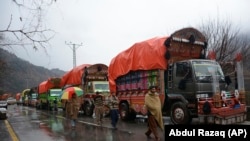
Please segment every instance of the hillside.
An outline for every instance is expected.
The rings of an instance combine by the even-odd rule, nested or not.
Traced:
[[[36,66],[30,63],[29,62],[17,57],[15,54],[10,53],[7,51],[0,48],[0,94],[7,93],[15,94],[27,88],[38,86],[41,82],[46,80],[51,77],[61,77],[65,72],[61,70],[57,69],[52,69],[50,70],[40,66]]]

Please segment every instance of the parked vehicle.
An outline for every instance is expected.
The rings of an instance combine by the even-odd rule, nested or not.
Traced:
[[[229,91],[226,86],[230,84],[223,74],[221,67],[215,60],[206,58],[207,48],[207,42],[203,34],[195,28],[185,28],[174,32],[170,37],[158,37],[136,43],[126,50],[120,53],[111,60],[108,71],[109,77],[110,91],[115,92],[120,100],[119,111],[120,109],[120,117],[124,120],[134,119],[137,116],[144,116],[147,111],[144,107],[144,101],[145,95],[148,91],[151,85],[157,86],[159,95],[162,102],[162,110],[164,115],[170,116],[171,120],[174,124],[190,124],[193,118],[199,118],[200,123],[223,124],[230,124],[238,122],[242,122],[246,120],[246,107],[244,98],[244,86],[241,90]],[[238,91],[242,91],[240,97]]]
[[[62,79],[62,85],[65,87],[75,86],[79,87],[83,90],[84,94],[83,96],[79,97],[79,98],[81,105],[81,110],[83,110],[84,114],[88,116],[92,116],[94,109],[93,99],[96,95],[97,90],[103,97],[105,105],[105,115],[109,115],[109,108],[107,102],[105,101],[110,94],[109,91],[109,85],[107,73],[108,73],[108,66],[104,64],[99,63],[91,65],[89,64],[83,64],[74,68],[63,76]]]
[[[85,115],[89,116],[93,116],[92,115],[94,111],[94,103],[93,99],[95,98],[96,94],[96,92],[99,92],[103,97],[105,113],[105,115],[108,115],[110,110],[108,105],[107,101],[106,101],[109,95],[110,95],[108,77],[108,66],[104,64],[95,64],[88,66],[84,71],[84,72],[82,76],[82,85],[84,93],[83,100],[84,101],[82,107]]]
[[[30,90],[28,94],[28,106],[32,107],[36,107],[38,102],[37,103],[38,93],[37,89],[39,89],[37,87],[33,87],[31,88],[30,89]]]
[[[61,78],[49,78],[49,79],[40,83],[38,87],[38,99],[36,107],[40,109],[43,109],[52,110],[54,106],[53,102],[55,98],[59,99],[60,94],[61,96],[62,91],[61,82]],[[59,104],[61,104],[60,100],[58,103]]]
[[[12,105],[16,104],[16,99],[12,97],[8,97],[10,98],[7,98],[7,103],[8,105]]]
[[[7,111],[8,105],[7,101],[0,98],[0,119],[6,119],[7,117]]]
[[[89,64],[83,64],[78,66],[77,66],[72,69],[62,76],[61,85],[62,83],[62,90],[66,89],[66,88],[74,86],[74,87],[78,87],[82,89],[83,89],[82,84],[82,76],[85,69],[86,68],[91,65]],[[80,105],[80,110],[84,110],[82,109],[83,101],[83,96],[84,95],[78,97],[78,98]],[[65,110],[66,102],[66,100],[61,100],[62,105],[61,103],[63,109]]]
[[[28,95],[30,91],[30,89],[24,89],[21,94],[21,104],[25,106],[28,106]]]

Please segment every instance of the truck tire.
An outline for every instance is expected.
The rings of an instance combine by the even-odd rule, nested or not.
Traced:
[[[188,110],[185,104],[181,102],[178,102],[174,103],[171,107],[171,111],[170,116],[171,120],[173,123],[174,124],[190,124],[192,120],[192,118],[191,118]]]
[[[129,120],[129,108],[127,103],[121,103],[120,106],[120,118],[125,121]]]
[[[94,107],[89,103],[88,102],[84,104],[84,114],[87,116],[92,116],[93,114]]]

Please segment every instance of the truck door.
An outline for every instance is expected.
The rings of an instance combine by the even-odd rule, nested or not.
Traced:
[[[177,62],[174,67],[174,77],[173,75],[174,83],[174,93],[179,94],[181,94],[189,101],[197,98],[192,98],[195,97],[195,87],[192,68],[188,62]]]

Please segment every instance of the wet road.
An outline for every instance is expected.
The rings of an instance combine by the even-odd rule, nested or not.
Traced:
[[[8,108],[8,120],[0,120],[0,140],[3,141],[86,141],[125,141],[130,141],[139,140],[143,141],[148,140],[154,140],[152,139],[147,139],[144,133],[147,129],[147,123],[143,122],[139,120],[132,122],[125,122],[120,120],[117,126],[119,130],[114,130],[111,128],[110,119],[105,117],[103,126],[98,126],[93,118],[80,115],[77,124],[76,129],[72,130],[70,127],[70,122],[65,117],[63,111],[48,111],[38,110],[34,108],[24,106],[10,105]],[[159,130],[160,135],[162,141],[164,141],[164,133]],[[169,124],[169,118],[164,117],[165,124]],[[250,125],[249,121],[243,123],[249,125]],[[192,124],[196,124],[194,119]],[[248,120],[250,116],[248,111]]]
[[[93,118],[87,117],[80,115],[77,123],[76,129],[72,130],[70,127],[70,122],[64,116],[63,111],[42,111],[29,107],[12,105],[8,107],[8,120],[0,120],[0,133],[1,141],[8,141],[15,140],[11,134],[11,131],[8,131],[8,125],[10,125],[14,131],[13,132],[16,136],[19,141],[75,141],[83,141],[87,140],[96,141],[118,141],[149,140],[154,140],[152,139],[147,139],[144,133],[147,129],[147,124],[143,122],[137,121],[128,123],[128,122],[119,121],[117,126],[119,130],[115,130],[111,128],[110,119],[105,117],[103,126],[98,126]],[[162,141],[164,141],[164,137],[163,132],[159,130],[160,135]]]

